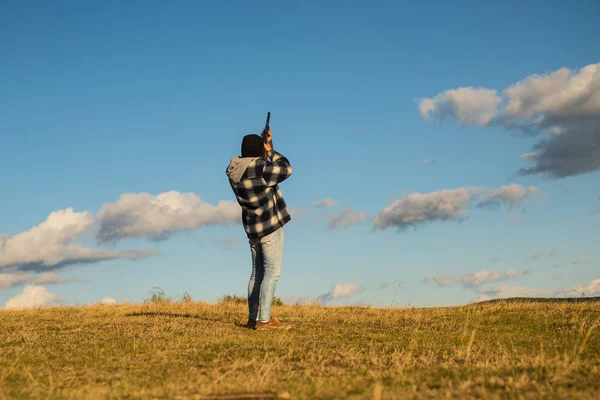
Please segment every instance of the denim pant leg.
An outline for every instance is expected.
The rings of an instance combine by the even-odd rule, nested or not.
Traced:
[[[262,250],[260,242],[261,241],[253,239],[249,241],[252,259],[252,271],[248,286],[248,302],[249,314],[248,318],[252,320],[257,320],[258,318],[259,303],[260,297],[260,291],[264,276],[264,267]]]
[[[284,232],[283,228],[279,228],[278,230],[267,236],[261,239],[262,259],[263,263],[264,273],[260,290],[260,311],[259,320],[266,322],[270,320],[271,316],[271,307],[276,285],[279,278],[282,265],[283,248],[284,238]]]

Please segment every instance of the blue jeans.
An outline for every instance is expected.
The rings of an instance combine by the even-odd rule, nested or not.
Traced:
[[[260,239],[249,239],[252,258],[252,272],[248,287],[248,297],[249,319],[267,322],[271,319],[271,307],[276,285],[281,272],[283,251],[284,235],[283,227]],[[260,304],[260,315],[258,315],[259,311]]]

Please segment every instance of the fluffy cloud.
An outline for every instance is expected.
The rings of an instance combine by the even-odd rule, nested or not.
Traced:
[[[67,277],[61,277],[51,273],[43,273],[36,276],[36,275],[30,273],[20,272],[15,268],[5,268],[5,272],[0,272],[0,289],[4,289],[29,283],[33,285],[64,284],[68,282],[81,281],[77,278]]]
[[[362,291],[362,287],[355,283],[345,283],[343,284],[338,284],[334,285],[331,291],[331,295],[333,299],[348,297],[361,291]]]
[[[414,226],[430,221],[460,220],[468,214],[466,208],[473,195],[478,191],[474,188],[458,188],[460,189],[446,190],[424,194],[418,193],[412,193],[400,199],[393,202],[379,213],[375,219],[373,227],[382,229],[394,226],[398,227],[402,229],[407,227]]]
[[[510,209],[517,206],[523,201],[534,195],[538,194],[539,191],[534,185],[526,188],[516,184],[511,184],[500,188],[488,190],[482,200],[477,204],[479,207],[496,206],[500,206],[504,204],[508,204]]]
[[[460,87],[460,88],[443,92],[432,98],[425,98],[420,100],[419,107],[421,115],[424,119],[441,121],[447,117],[454,118],[463,125],[477,125],[484,126],[490,123],[490,122],[497,113],[498,107],[502,101],[502,97],[498,96],[496,90],[492,90],[484,88]]]
[[[559,296],[570,297],[582,297],[583,295],[592,297],[593,296],[600,296],[600,278],[595,280],[591,281],[587,284],[583,285],[577,285],[569,289],[559,292]]]
[[[545,139],[534,145],[533,151],[529,155],[527,160],[533,163],[533,167],[519,169],[520,175],[530,175],[543,173],[555,178],[561,178],[600,170],[600,110],[597,119],[594,123],[579,122],[565,123],[565,133]]]
[[[17,272],[13,270],[14,271],[8,272],[0,273],[0,289],[4,289],[23,284],[31,280],[32,275],[28,273]]]
[[[32,284],[37,285],[45,285],[58,284],[62,284],[70,282],[77,282],[82,280],[72,277],[62,277],[57,275],[53,273],[42,273],[32,280]]]
[[[100,229],[97,235],[98,243],[112,242],[123,239],[144,237],[156,240],[166,239],[172,232],[197,229],[204,226],[237,223],[241,221],[241,208],[236,201],[220,201],[216,206],[202,201],[195,193],[181,193],[174,190],[156,195],[145,193],[122,194],[116,203],[105,204],[98,212],[97,217],[100,223]]]
[[[11,236],[1,236],[0,241],[0,268],[15,268],[22,271],[39,271],[60,268],[72,264],[82,264],[115,259],[138,259],[150,255],[151,251],[143,250],[111,251],[101,250],[80,246],[76,242],[92,232],[95,227],[95,220],[93,214],[89,212],[75,212],[70,208],[51,213],[45,221],[30,230]]]
[[[104,298],[95,303],[95,304],[100,305],[116,305],[117,303],[117,301],[115,299],[111,298]]]
[[[479,207],[507,205],[512,208],[538,192],[537,187],[524,188],[515,184],[495,189],[490,189],[474,187],[468,187],[441,191],[423,194],[419,193],[412,193],[393,202],[379,213],[375,219],[373,227],[377,229],[383,229],[391,227],[402,229],[410,227],[416,227],[427,222],[440,221],[457,221],[466,218],[468,213],[468,206],[473,203]]]
[[[591,64],[575,72],[567,68],[562,68],[552,73],[540,75],[531,75],[504,90],[504,95],[509,101],[502,114],[505,119],[520,120],[531,120],[540,116],[538,123],[554,117],[578,118],[595,117],[600,109],[600,64]]]
[[[368,217],[367,213],[363,212],[355,212],[350,208],[343,210],[339,213],[330,217],[329,218],[327,226],[328,229],[344,229],[350,226],[355,225],[359,225],[364,223]]]
[[[510,274],[503,275],[502,273],[495,271],[484,270],[465,275],[461,278],[461,282],[463,286],[467,288],[471,288],[478,287],[484,284],[492,282],[496,282],[510,277],[514,277],[514,275]]]
[[[436,283],[438,286],[443,287],[452,286],[460,282],[464,288],[476,288],[485,284],[495,282],[516,278],[520,275],[517,271],[510,269],[503,273],[495,271],[484,270],[468,274],[448,276],[447,275],[435,276],[429,276],[424,279],[425,284]]]
[[[533,297],[556,298],[567,298],[588,296],[586,297],[600,296],[600,279],[595,279],[584,285],[577,285],[567,289],[542,289],[514,286],[503,285],[495,287],[488,288],[484,290],[479,290],[480,295],[485,297],[487,299],[493,299],[517,297]]]
[[[327,302],[335,299],[339,299],[349,297],[353,295],[361,292],[365,290],[363,287],[355,283],[343,283],[339,284],[335,284],[332,288],[331,291],[322,295],[318,297],[317,301]]]
[[[529,135],[537,135],[544,133],[545,137],[536,143],[531,151],[520,156],[534,166],[519,169],[520,175],[543,174],[556,178],[560,178],[600,170],[600,63],[585,66],[576,72],[564,67],[552,73],[540,75],[532,75],[504,89],[501,96],[497,95],[495,90],[466,88],[445,91],[432,98],[421,99],[419,107],[423,119],[440,121],[446,117],[453,118],[463,125],[475,125],[484,126],[501,125],[508,131],[517,130]],[[505,99],[507,104],[500,112],[498,106]]]
[[[338,205],[337,201],[331,198],[327,198],[320,200],[313,203],[313,207],[320,208],[327,208],[334,207]]]
[[[431,283],[436,283],[438,286],[443,287],[452,286],[456,284],[456,283],[460,281],[460,276],[455,276],[439,275],[437,276],[429,276],[424,279],[424,283],[430,284]]]
[[[29,285],[24,288],[23,292],[9,299],[6,303],[5,307],[8,309],[16,309],[40,307],[47,306],[57,302],[62,298],[58,295],[50,292],[42,286],[33,285]]]

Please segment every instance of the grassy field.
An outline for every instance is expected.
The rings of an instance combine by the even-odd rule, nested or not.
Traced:
[[[280,306],[274,308],[274,315],[295,327],[287,331],[251,331],[235,325],[246,321],[246,308],[242,305],[216,305],[188,302],[184,303],[67,307],[20,311],[0,310],[0,399],[162,398],[167,399],[202,399],[209,395],[263,392],[263,398],[319,399],[480,398],[575,398],[598,399],[600,390],[600,303],[496,303],[452,308],[416,309],[329,308],[306,306]]]

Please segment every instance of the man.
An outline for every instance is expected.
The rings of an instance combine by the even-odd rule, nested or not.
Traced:
[[[249,241],[252,259],[252,271],[248,287],[248,304],[249,312],[247,328],[255,329],[290,328],[271,317],[271,307],[276,285],[281,272],[284,234],[283,226],[291,219],[284,199],[278,185],[292,174],[292,168],[287,158],[275,151],[272,145],[272,132],[268,130],[266,144],[258,134],[247,135],[242,139],[241,157],[233,157],[226,171],[230,184],[242,209],[242,222]]]

